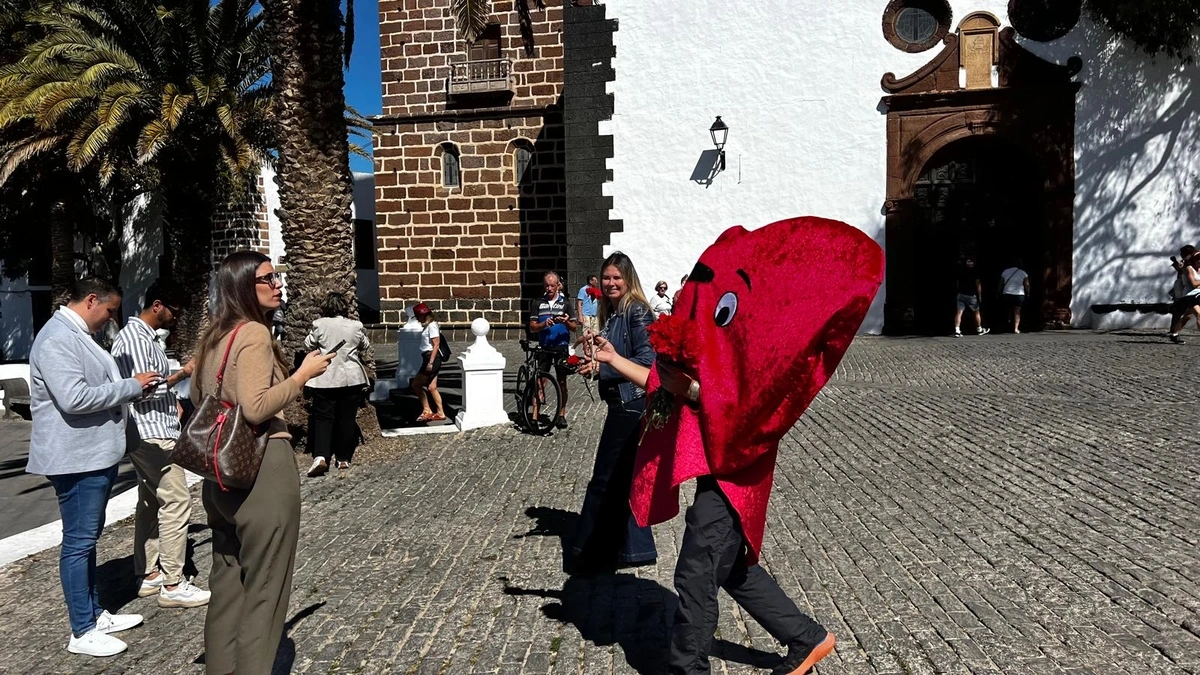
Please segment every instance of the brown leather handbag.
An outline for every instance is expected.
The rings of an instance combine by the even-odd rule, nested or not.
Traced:
[[[268,440],[264,427],[262,431],[244,420],[242,408],[221,399],[223,378],[228,358],[236,335],[245,324],[241,324],[232,332],[216,378],[217,391],[205,397],[186,424],[172,454],[173,463],[216,483],[223,492],[231,488],[248,489],[253,487],[260,469]]]

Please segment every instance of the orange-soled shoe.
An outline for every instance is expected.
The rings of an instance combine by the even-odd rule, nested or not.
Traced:
[[[836,644],[836,638],[832,633],[828,633],[824,640],[810,649],[806,647],[789,646],[788,656],[783,663],[773,671],[771,675],[806,675],[820,661],[833,652]]]

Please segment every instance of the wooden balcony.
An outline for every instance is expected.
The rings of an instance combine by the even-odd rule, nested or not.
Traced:
[[[491,60],[469,61],[450,64],[451,72],[447,82],[447,93],[451,96],[457,96],[481,93],[506,92],[511,93],[513,89],[510,75],[511,71],[511,59],[492,59]]]

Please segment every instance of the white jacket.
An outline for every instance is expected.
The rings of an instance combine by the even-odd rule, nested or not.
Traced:
[[[361,356],[370,345],[362,323],[342,317],[326,317],[315,320],[305,343],[307,350],[318,349],[325,352],[341,341],[345,341],[325,373],[309,381],[305,386],[324,389],[363,385],[367,382],[366,373]]]

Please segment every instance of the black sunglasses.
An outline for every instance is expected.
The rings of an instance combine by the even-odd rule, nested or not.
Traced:
[[[282,287],[282,277],[280,272],[273,272],[266,275],[255,277],[255,283],[278,287]]]
[[[181,317],[183,313],[182,309],[176,306],[165,303],[162,303],[172,314],[176,318]]]

